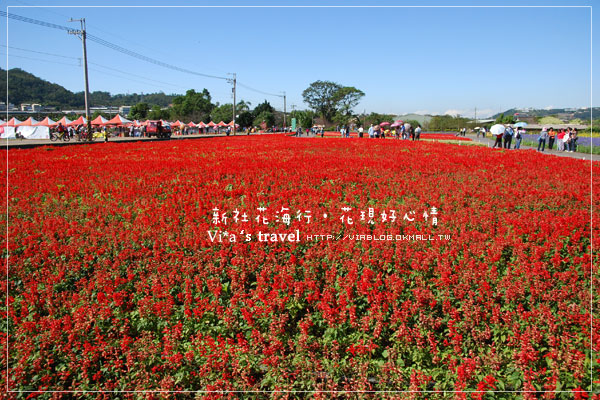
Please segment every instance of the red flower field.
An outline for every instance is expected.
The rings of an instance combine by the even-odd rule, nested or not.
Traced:
[[[523,398],[599,398],[589,391],[592,367],[598,388],[599,364],[599,336],[590,337],[590,285],[599,288],[596,249],[592,260],[590,234],[599,248],[597,212],[591,233],[590,184],[598,191],[600,164],[524,151],[515,152],[426,141],[297,139],[279,135],[135,143],[114,143],[8,151],[8,177],[8,360],[4,351],[2,375],[10,390],[41,392],[48,390],[81,391],[281,391],[278,397],[349,397],[340,391],[389,391],[380,397],[445,398],[443,394],[418,394],[413,391],[457,391],[456,398],[514,398],[515,393],[484,394],[488,391],[518,391]],[[198,395],[219,399],[227,394],[202,392]],[[591,203],[596,211],[600,202],[595,193]],[[30,393],[13,393],[14,398],[26,398]],[[596,310],[593,326],[600,324]]]
[[[455,134],[451,133],[437,132],[439,133],[420,133],[420,140],[440,140],[463,141],[472,141],[469,137],[457,136]],[[341,138],[341,133],[333,131],[325,131],[323,134],[324,137],[334,137]],[[358,138],[358,132],[351,132],[350,135],[351,138]],[[364,131],[363,138],[369,138],[368,133]],[[388,139],[389,138],[393,138],[393,135],[389,135]],[[288,134],[288,136],[292,136],[296,134]],[[317,136],[321,136],[318,133]],[[305,135],[305,133],[302,134]]]

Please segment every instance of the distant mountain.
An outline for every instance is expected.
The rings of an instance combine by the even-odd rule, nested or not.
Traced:
[[[84,108],[84,91],[74,93],[57,84],[49,82],[23,70],[16,68],[8,70],[8,102],[17,105],[24,103],[34,103],[61,108]],[[90,93],[90,106],[111,106],[132,105],[142,102],[163,107],[167,107],[178,94],[167,95],[163,93],[139,94],[120,94],[112,95],[108,92],[96,91]],[[0,69],[0,101],[6,101],[6,70]]]
[[[501,114],[508,115],[513,115],[517,113],[522,116],[542,117],[551,116],[555,116],[563,120],[571,120],[575,119],[588,120],[590,119],[590,108],[567,108],[545,109],[518,109],[512,108],[501,113],[498,113],[489,118],[496,118]],[[600,111],[600,107],[592,107],[593,115],[597,116]]]
[[[23,103],[35,103],[52,106],[78,107],[83,106],[84,102],[83,92],[79,95],[72,92],[57,84],[52,83],[37,77],[23,70],[15,68],[8,71],[8,102],[17,105]],[[6,70],[0,69],[0,99],[6,100],[7,78]]]

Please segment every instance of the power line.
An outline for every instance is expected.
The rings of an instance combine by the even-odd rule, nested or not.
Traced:
[[[27,49],[12,46],[8,46],[0,44],[0,47],[2,47],[6,48],[10,50],[17,50],[29,52],[46,55],[70,59],[74,59],[78,60],[81,58],[76,57],[68,56],[52,53],[43,52]]]
[[[86,35],[87,39],[113,50],[137,59],[173,70],[193,75],[216,79],[224,80],[233,83],[231,78],[203,73],[180,67],[160,61],[128,49],[89,33]],[[70,32],[75,32],[71,28],[56,24],[25,17],[10,13],[0,11],[0,16],[3,16],[20,21]],[[285,98],[285,95],[272,93],[260,90],[241,83],[237,82],[238,85],[254,92],[269,96]]]
[[[111,67],[89,61],[89,63],[97,66],[127,75],[135,77],[149,81],[159,83],[170,86],[186,89],[187,87],[149,78],[139,75],[124,71]],[[54,53],[42,52],[34,50],[2,45],[0,43],[0,47],[4,47],[10,50],[14,49],[27,52],[58,57],[77,60],[81,61],[81,59],[77,57],[66,56]],[[10,57],[28,58],[29,59],[41,61],[51,62],[53,61],[36,58],[34,58],[16,55],[11,54]],[[71,64],[61,63],[67,65],[73,65]],[[101,72],[103,71],[95,70]]]
[[[164,87],[164,85],[184,88],[184,87],[177,85],[170,84],[166,82],[158,81],[152,79],[122,71],[109,67],[95,63],[89,62],[92,64],[104,68],[110,69],[120,73],[133,76],[138,78],[164,84],[162,85],[158,85],[154,84],[153,86],[158,87]],[[9,57],[14,57],[31,60],[63,65],[74,67],[80,67],[80,65],[57,61],[53,60],[49,60],[40,58],[31,57],[16,55],[12,55]],[[90,68],[91,70],[107,75],[129,80],[147,85],[151,83],[124,77],[114,74],[98,69],[94,68]]]
[[[127,49],[96,36],[95,35],[87,34],[87,39],[106,47],[131,57],[173,70],[194,75],[229,81],[230,79],[226,77],[219,76],[202,73],[179,67],[157,60]],[[74,30],[68,27],[60,25],[25,17],[3,11],[0,11],[0,16],[3,16],[20,21],[61,30],[69,32]]]
[[[170,55],[159,49],[152,48],[142,43],[133,41],[129,38],[125,38],[107,30],[103,29],[95,24],[91,24],[88,20],[87,26],[92,27],[96,30],[127,43],[133,43],[146,49],[166,55]],[[39,6],[20,0],[13,0],[24,5],[30,8],[38,9],[38,8],[42,9],[44,13],[51,13],[66,19],[71,18],[71,16],[61,13],[56,11],[56,8],[52,7]]]
[[[244,84],[238,82],[238,85],[243,87],[249,90],[266,95],[270,96],[283,97],[283,95],[281,94],[275,94],[267,92],[266,92],[256,89]]]
[[[89,65],[90,64],[107,69],[127,75],[128,75],[149,81],[159,83],[166,85],[180,88],[187,89],[187,87],[170,83],[145,77],[140,75],[134,74],[127,72],[114,68],[103,65],[93,62],[89,61]]]
[[[15,57],[32,60],[46,62],[50,63],[66,65],[76,67],[79,65],[69,63],[51,60],[47,60],[38,58],[24,56],[14,55],[9,56],[11,57]]]
[[[33,19],[21,16],[3,11],[0,11],[0,16],[6,17],[24,22],[30,23],[61,30],[67,31],[71,30],[71,28],[64,26],[46,22]]]
[[[94,42],[123,54],[129,55],[131,57],[139,59],[150,63],[177,71],[199,76],[229,81],[229,78],[213,75],[198,72],[179,67],[154,59],[124,48],[120,46],[107,41],[94,35],[88,34],[87,39]]]

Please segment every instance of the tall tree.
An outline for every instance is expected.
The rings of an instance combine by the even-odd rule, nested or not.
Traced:
[[[264,112],[268,112],[272,113],[275,111],[274,109],[266,99],[264,102],[259,104],[255,107],[253,111],[254,117],[258,116],[259,115]]]
[[[241,112],[250,111],[250,109],[251,103],[243,100],[240,100],[236,105],[236,112]]]
[[[129,114],[129,118],[134,119],[143,119],[147,117],[148,113],[150,110],[150,106],[146,103],[139,103],[133,106],[132,106]]]
[[[338,106],[338,111],[346,115],[349,115],[352,109],[359,103],[361,98],[364,97],[365,93],[358,89],[354,87],[342,87],[337,91],[335,96],[336,102]]]
[[[275,118],[273,113],[269,111],[263,111],[255,117],[254,121],[254,125],[257,126],[261,126],[262,123],[265,123],[267,127],[270,127],[274,125]]]
[[[233,103],[228,103],[216,107],[211,111],[210,116],[212,121],[217,122],[223,121],[228,123],[232,120],[233,114],[232,115],[233,109]]]
[[[337,110],[337,100],[336,96],[338,91],[342,88],[342,86],[334,82],[318,80],[310,84],[308,88],[303,91],[302,94],[305,104],[306,103],[314,110],[328,120],[331,120]]]
[[[201,92],[197,92],[193,89],[191,89],[186,92],[185,96],[179,96],[173,99],[173,105],[171,115],[172,119],[185,119],[200,120],[204,118],[209,114],[210,114],[214,106],[211,102],[211,96],[207,89],[205,89]]]
[[[357,105],[360,100],[365,94],[360,90],[354,87],[346,87],[334,82],[320,80],[311,83],[309,87],[303,91],[302,95],[305,102],[315,111],[330,122],[338,112],[347,117],[350,117],[352,108]]]

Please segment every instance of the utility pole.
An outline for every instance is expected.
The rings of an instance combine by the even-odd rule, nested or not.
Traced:
[[[284,132],[287,125],[286,124],[286,93],[284,90],[283,94],[284,104]]]
[[[230,81],[231,82],[233,86],[232,90],[233,96],[233,135],[237,134],[236,133],[236,73],[231,73],[230,75],[234,76],[233,77]]]
[[[68,22],[74,22],[79,21],[81,24],[81,30],[69,30],[68,34],[78,35],[81,38],[83,46],[83,63],[84,71],[85,89],[84,93],[85,105],[85,117],[87,121],[88,135],[90,141],[92,137],[91,126],[91,122],[89,112],[89,93],[88,70],[87,60],[86,39],[86,33],[85,18],[79,19],[75,19],[71,18]]]
[[[477,109],[475,106],[475,116],[474,114],[475,119],[475,123],[477,126]]]

